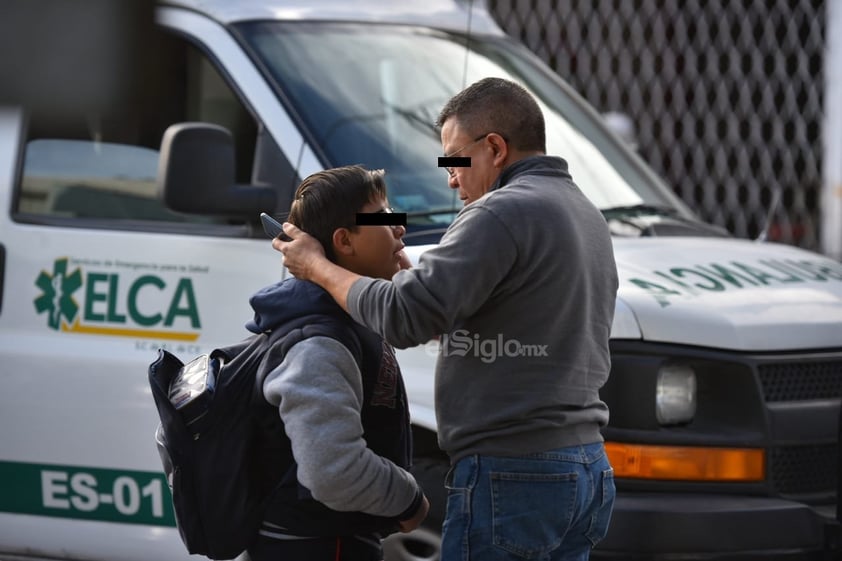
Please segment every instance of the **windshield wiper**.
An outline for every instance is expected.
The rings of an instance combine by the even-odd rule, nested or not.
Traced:
[[[600,210],[608,222],[617,222],[636,229],[643,235],[656,235],[671,221],[680,223],[689,228],[689,231],[701,232],[713,236],[729,236],[728,232],[723,228],[704,222],[694,217],[685,215],[675,208],[670,206],[646,204],[638,204],[634,205],[618,206]],[[634,220],[646,217],[664,217],[669,220],[661,221]],[[667,227],[666,232],[675,232],[673,228]],[[677,235],[673,233],[668,235]]]
[[[646,215],[666,216],[680,218],[676,209],[668,206],[647,204],[638,204],[634,205],[628,205],[611,207],[600,210],[606,218],[617,216],[625,217],[632,216],[648,216]]]

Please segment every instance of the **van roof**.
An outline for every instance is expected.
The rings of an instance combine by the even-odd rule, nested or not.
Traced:
[[[330,21],[387,23],[425,26],[452,31],[467,31],[469,8],[471,8],[470,27],[472,33],[502,35],[503,32],[493,19],[487,9],[486,0],[402,0],[398,2],[391,0],[220,0],[162,0],[160,4],[182,6],[205,14],[223,24],[249,20]]]

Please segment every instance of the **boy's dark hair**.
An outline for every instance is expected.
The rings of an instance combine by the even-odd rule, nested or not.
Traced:
[[[368,170],[358,165],[353,165],[320,171],[305,178],[296,190],[287,220],[318,240],[322,245],[328,259],[335,261],[332,243],[332,237],[335,230],[341,228],[356,229],[356,214],[369,202],[387,196],[383,170]]]
[[[532,95],[517,83],[499,78],[485,78],[471,85],[450,99],[441,111],[436,123],[439,128],[449,119],[454,118],[471,137],[481,134],[495,132],[503,136],[514,149],[522,151],[537,151],[546,153],[545,124],[542,112]]]

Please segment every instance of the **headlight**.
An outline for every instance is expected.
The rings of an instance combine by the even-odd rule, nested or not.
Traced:
[[[694,370],[689,366],[678,364],[667,364],[660,368],[657,375],[656,388],[656,415],[658,422],[662,425],[669,425],[686,423],[692,420],[696,411],[696,376]]]

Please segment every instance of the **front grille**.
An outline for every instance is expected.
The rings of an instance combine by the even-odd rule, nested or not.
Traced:
[[[773,402],[838,398],[842,397],[842,361],[777,363],[758,364],[758,373],[766,402]]]
[[[837,488],[837,477],[838,447],[834,444],[822,445],[794,446],[774,448],[770,452],[769,464],[773,483],[780,494],[787,495],[792,495],[816,493],[826,493]]]
[[[766,402],[787,402],[842,398],[842,359],[823,357],[816,360],[771,361],[757,364],[757,372]],[[775,447],[769,450],[768,467],[774,487],[780,495],[803,495],[831,493],[837,489],[839,452],[837,444],[819,444],[806,442],[802,445]]]

